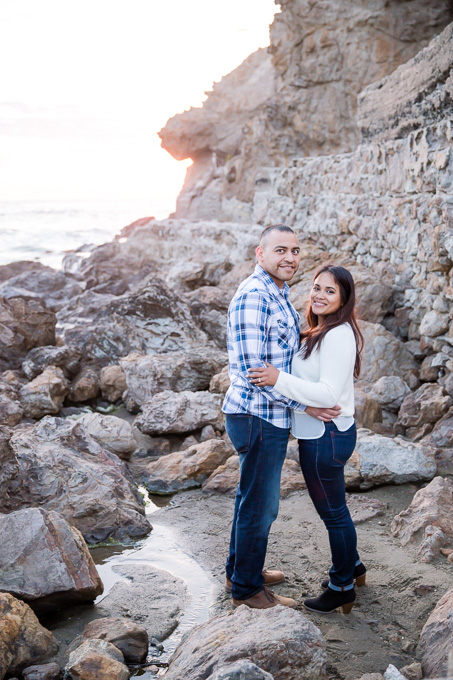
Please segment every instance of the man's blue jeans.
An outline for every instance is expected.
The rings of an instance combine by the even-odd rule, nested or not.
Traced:
[[[226,575],[232,582],[232,596],[236,599],[247,599],[258,593],[263,587],[264,579],[262,575],[267,549],[269,531],[273,522],[277,518],[279,504],[281,471],[285,459],[289,433],[288,429],[279,428],[260,418],[249,414],[226,414],[226,430],[239,455],[240,465],[240,479],[236,497],[230,543],[230,551],[226,566]]]
[[[320,517],[324,522],[328,532],[332,558],[332,566],[329,573],[330,579],[330,587],[336,590],[347,590],[353,588],[353,579],[354,567],[361,562],[357,550],[357,540],[356,531],[346,504],[345,491],[344,466],[354,451],[356,440],[356,425],[341,433],[333,422],[325,423],[325,433],[320,439],[299,440],[300,463],[310,497]]]

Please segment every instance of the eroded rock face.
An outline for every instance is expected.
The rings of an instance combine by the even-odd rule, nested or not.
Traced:
[[[6,591],[21,599],[31,603],[41,611],[52,610],[69,603],[93,601],[104,589],[91,556],[79,531],[69,525],[58,513],[40,508],[28,508],[0,516],[0,531],[3,545],[0,557],[0,591]]]
[[[104,640],[86,640],[75,650],[70,654],[68,662],[65,668],[65,677],[69,680],[128,680],[130,675],[127,666],[125,665],[123,655],[119,649],[111,643]]]
[[[19,297],[15,297],[8,300],[0,297],[0,370],[19,368],[24,357],[30,349],[43,345],[55,345],[55,334],[56,318],[55,313],[51,311],[39,300]]]
[[[325,642],[319,630],[299,612],[285,607],[279,606],[266,610],[257,610],[241,606],[236,611],[213,618],[203,625],[195,627],[180,645],[173,656],[167,674],[168,680],[196,680],[237,660],[247,658],[261,669],[271,673],[276,680],[295,680],[324,678],[326,661]]]
[[[20,672],[23,668],[45,660],[54,655],[58,650],[58,645],[52,633],[43,627],[39,622],[36,616],[28,605],[9,594],[0,592],[0,679],[4,678],[6,674],[10,676]]]
[[[107,640],[121,651],[125,659],[131,663],[140,663],[144,661],[146,657],[148,649],[148,635],[145,628],[136,624],[129,619],[125,618],[119,618],[105,617],[107,618],[97,619],[89,623],[85,628],[83,632],[83,637],[103,640]]]
[[[428,619],[421,632],[419,644],[417,648],[417,656],[421,661],[424,675],[422,677],[433,678],[447,677],[448,655],[452,647],[453,627],[453,623],[451,613],[453,609],[453,590],[451,587],[439,601]]]
[[[49,366],[36,378],[22,387],[19,394],[20,402],[24,412],[27,417],[38,419],[45,415],[54,414],[58,413],[69,390],[68,383],[61,368]]]
[[[177,393],[167,390],[155,395],[142,406],[141,413],[135,420],[136,426],[144,433],[151,435],[162,435],[174,433],[182,433],[194,431],[208,425],[223,429],[223,415],[221,411],[222,399],[221,395],[202,391],[198,392],[186,391]]]
[[[224,465],[227,459],[234,454],[234,449],[231,444],[220,439],[213,439],[194,445],[182,451],[169,454],[151,463],[147,467],[144,482],[150,492],[170,494],[185,489],[199,487],[219,466]]]
[[[79,529],[87,542],[98,542],[111,536],[115,538],[144,536],[152,529],[145,516],[141,498],[124,462],[98,444],[78,422],[47,417],[31,428],[15,433],[5,445],[5,458],[11,468],[8,478],[5,482],[6,493],[0,500],[1,509],[8,512],[19,508],[39,506],[59,513],[73,526]]]
[[[392,534],[400,539],[403,546],[410,543],[417,547],[417,557],[424,562],[430,562],[439,555],[441,548],[452,540],[453,536],[453,483],[447,478],[435,477],[427,486],[417,491],[409,507],[394,518],[391,527]]]
[[[174,392],[191,391],[202,391],[208,389],[212,376],[224,366],[227,361],[227,354],[207,348],[197,350],[174,352],[170,354],[143,355],[133,353],[121,360],[120,365],[126,377],[127,387],[127,403],[131,400],[133,404],[141,406],[159,392],[170,390]]]

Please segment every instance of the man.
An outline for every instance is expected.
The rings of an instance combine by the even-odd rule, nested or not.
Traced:
[[[292,356],[298,351],[300,334],[299,316],[290,303],[288,282],[292,279],[298,268],[301,256],[298,239],[291,228],[279,224],[265,228],[256,251],[257,263],[254,273],[240,285],[230,305],[228,316],[228,342],[230,387],[225,397],[223,410],[226,415],[226,430],[240,457],[240,480],[236,496],[230,543],[230,551],[226,565],[226,588],[232,592],[234,607],[245,604],[249,607],[263,609],[280,604],[293,607],[297,604],[293,599],[277,595],[266,586],[282,582],[285,577],[281,571],[264,571],[264,565],[270,528],[278,513],[281,471],[285,459],[290,427],[290,409],[305,410],[305,406],[285,398],[269,386],[253,385],[246,376],[252,366],[264,366],[267,361],[280,370],[290,372]],[[327,421],[339,414],[338,409],[308,409],[311,415]]]

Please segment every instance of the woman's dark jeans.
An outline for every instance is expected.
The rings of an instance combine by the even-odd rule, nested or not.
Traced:
[[[319,515],[324,522],[328,532],[332,558],[332,566],[329,572],[331,589],[342,591],[353,588],[353,576],[355,565],[361,563],[357,550],[357,540],[356,531],[346,504],[345,493],[344,467],[354,450],[356,442],[356,427],[354,423],[346,432],[340,432],[334,423],[325,423],[325,432],[320,439],[299,440],[299,452],[301,468],[305,479],[310,497]]]
[[[269,531],[273,522],[277,517],[279,505],[281,470],[285,459],[289,433],[289,429],[279,428],[256,416],[245,414],[227,415],[226,416],[226,430],[239,455],[240,467],[240,479],[236,497],[230,543],[230,550],[226,566],[226,575],[232,582],[232,596],[236,599],[248,599],[263,589],[264,578],[262,574],[267,548]]]

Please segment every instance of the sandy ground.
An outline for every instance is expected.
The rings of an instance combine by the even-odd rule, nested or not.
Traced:
[[[286,583],[276,586],[275,591],[298,600],[298,608],[320,628],[327,641],[329,677],[352,680],[370,672],[384,672],[390,663],[399,668],[416,660],[416,648],[421,630],[436,603],[452,583],[453,567],[442,555],[429,565],[416,561],[413,546],[402,547],[390,532],[390,524],[395,514],[408,506],[418,487],[410,485],[388,486],[367,492],[369,496],[379,499],[388,505],[385,515],[371,519],[357,526],[359,552],[368,569],[367,585],[357,589],[357,601],[350,615],[340,614],[318,615],[303,609],[303,598],[320,594],[320,582],[325,576],[330,565],[327,535],[323,525],[316,514],[306,491],[300,491],[281,501],[279,516],[271,529],[266,567],[282,568],[287,576]],[[216,495],[207,495],[197,489],[176,495],[169,506],[158,511],[152,519],[156,524],[172,526],[177,530],[182,547],[207,570],[218,585],[213,613],[220,613],[231,609],[231,597],[223,590],[225,560],[233,509],[233,498]]]

